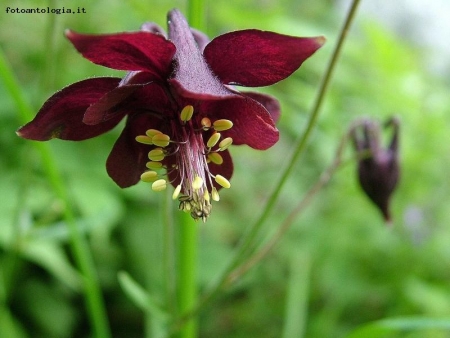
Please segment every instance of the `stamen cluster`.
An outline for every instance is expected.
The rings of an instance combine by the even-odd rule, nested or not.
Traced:
[[[233,142],[231,137],[223,138],[220,132],[231,129],[233,125],[232,121],[225,119],[220,119],[212,121],[207,117],[203,117],[198,123],[194,116],[194,109],[192,105],[187,105],[182,110],[175,122],[171,124],[172,137],[156,129],[148,129],[144,135],[139,135],[135,138],[137,142],[153,147],[148,153],[149,160],[145,166],[149,169],[140,176],[142,181],[152,183],[152,191],[164,191],[167,187],[167,180],[162,177],[169,176],[174,178],[168,183],[179,182],[176,186],[172,196],[174,200],[178,198],[179,202],[179,209],[190,214],[195,220],[201,219],[205,222],[210,214],[212,206],[211,201],[219,201],[220,197],[214,182],[219,186],[225,188],[230,188],[230,182],[220,174],[214,175],[209,168],[210,162],[220,166],[225,161],[220,153],[227,149]],[[206,134],[210,135],[205,144],[203,137]]]

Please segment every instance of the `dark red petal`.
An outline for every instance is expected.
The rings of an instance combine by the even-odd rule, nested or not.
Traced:
[[[324,44],[325,37],[302,38],[289,36],[260,30],[243,30],[225,34],[217,37],[208,44],[204,51],[204,57],[214,73],[226,84],[236,84],[253,87],[271,85],[287,77],[300,67],[302,63]]]
[[[85,112],[87,108],[101,98],[106,93],[114,89],[121,80],[118,78],[94,78],[81,81],[68,86],[57,92],[46,101],[34,119],[30,122],[18,130],[18,135],[24,138],[42,141],[57,138],[77,141],[91,138],[97,136],[110,130],[121,120],[122,116],[119,116],[104,123],[93,126],[86,125],[82,121]]]
[[[106,35],[95,35],[79,34],[68,29],[65,34],[75,47],[84,57],[97,64],[111,68],[120,70],[139,71],[145,71],[154,74],[160,78],[165,78],[170,72],[172,59],[175,52],[175,46],[161,35],[151,33],[144,31],[129,33],[122,33]]]
[[[133,114],[140,112],[151,112],[155,114],[162,114],[171,107],[170,102],[163,88],[156,83],[128,85],[122,87],[118,87],[104,96],[87,110],[83,121],[88,124],[95,124],[104,122],[119,115]]]
[[[176,46],[176,52],[174,58],[176,62],[175,74],[173,79],[169,81],[176,89],[180,95],[189,98],[202,100],[207,99],[221,99],[234,96],[236,95],[227,89],[213,74],[209,68],[202,55],[191,31],[183,15],[177,10],[173,10],[168,14],[169,38]]]
[[[107,93],[102,97],[95,103],[90,106],[86,111],[83,119],[83,123],[90,125],[95,125],[106,121],[120,114],[115,107],[120,103],[126,99],[138,89],[144,85],[138,84],[136,85],[129,85],[115,88],[111,91]]]
[[[225,137],[232,137],[235,145],[245,144],[253,148],[263,150],[272,146],[279,140],[279,133],[269,112],[258,102],[246,96],[241,99],[232,99],[217,101],[204,102],[201,108],[201,112],[206,112],[206,116],[210,118],[212,122],[218,119],[227,119],[233,121],[233,127],[229,130],[220,133]]]
[[[136,135],[144,135],[146,130],[152,128],[159,129],[160,120],[149,114],[130,115],[127,120],[127,124],[119,137],[115,143],[113,148],[107,160],[106,165],[107,171],[109,175],[122,189],[133,185],[139,182],[141,174],[145,171],[148,158],[149,146],[140,143],[135,140]]]
[[[278,100],[274,97],[267,94],[260,93],[254,92],[243,92],[242,94],[248,97],[259,102],[260,103],[267,109],[275,123],[277,123],[279,119],[281,112],[281,108]]]

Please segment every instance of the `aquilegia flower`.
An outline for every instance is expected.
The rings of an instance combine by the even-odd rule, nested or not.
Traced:
[[[77,141],[91,138],[111,130],[126,116],[126,125],[108,157],[106,165],[109,176],[122,188],[136,184],[140,179],[151,183],[154,191],[164,190],[169,182],[175,187],[173,198],[180,200],[180,209],[190,213],[193,218],[206,220],[211,210],[211,200],[219,201],[218,188],[229,188],[233,167],[228,148],[231,144],[238,145],[245,144],[256,149],[267,149],[276,143],[279,136],[275,123],[280,113],[278,101],[270,96],[253,92],[240,93],[232,85],[255,87],[271,85],[289,76],[324,43],[324,37],[300,38],[252,29],[233,32],[219,36],[211,41],[202,33],[190,28],[182,14],[175,9],[168,13],[168,35],[156,24],[146,22],[138,32],[103,35],[86,35],[67,30],[66,36],[83,56],[94,63],[110,68],[129,71],[123,79],[110,77],[91,78],[73,84],[56,93],[46,101],[34,119],[18,130],[18,135],[24,138],[41,141],[57,138]]]
[[[385,123],[385,127],[393,127],[393,134],[389,146],[385,148],[381,146],[381,132],[379,123],[369,120],[365,120],[353,130],[352,137],[356,151],[364,157],[359,160],[358,169],[359,182],[364,192],[381,211],[386,222],[391,223],[391,216],[389,208],[390,197],[397,185],[399,178],[398,143],[399,135],[399,120],[395,117],[390,119]],[[362,135],[358,135],[358,127],[362,128]],[[369,154],[362,154],[367,151]]]

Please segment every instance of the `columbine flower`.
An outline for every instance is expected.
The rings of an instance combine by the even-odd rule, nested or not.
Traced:
[[[391,216],[389,208],[389,200],[397,184],[399,177],[398,148],[399,128],[399,122],[397,118],[392,118],[385,123],[385,127],[393,127],[393,134],[389,147],[383,148],[380,144],[381,133],[379,123],[365,119],[360,126],[362,129],[362,136],[357,134],[356,127],[353,131],[352,136],[355,148],[362,157],[359,161],[358,168],[359,181],[362,188],[367,195],[381,211],[386,222],[391,223]]]
[[[164,174],[175,188],[173,198],[180,200],[180,209],[189,212],[194,219],[206,220],[211,210],[211,200],[219,200],[218,188],[229,188],[233,167],[228,148],[231,144],[237,145],[244,144],[256,149],[267,149],[276,143],[279,136],[275,125],[280,113],[278,101],[270,96],[252,92],[240,93],[230,85],[237,85],[254,87],[271,85],[289,76],[324,43],[324,37],[300,38],[257,30],[243,30],[222,35],[210,41],[203,33],[190,29],[183,15],[177,9],[168,13],[168,37],[158,25],[151,23],[144,24],[139,32],[104,35],[88,35],[67,31],[66,36],[83,56],[96,64],[129,72],[123,79],[108,77],[92,78],[75,83],[56,93],[44,103],[34,120],[19,129],[18,135],[25,138],[42,141],[54,138],[77,141],[95,137],[110,130],[126,116],[126,125],[108,157],[106,166],[109,175],[121,187],[134,186],[140,179],[151,183],[154,191],[164,190],[168,184]]]

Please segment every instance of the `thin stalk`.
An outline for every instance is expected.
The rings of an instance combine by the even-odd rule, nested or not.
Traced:
[[[182,213],[179,219],[178,229],[179,233],[178,250],[178,304],[179,314],[183,315],[190,312],[196,304],[198,296],[197,285],[198,237],[198,231],[197,226],[188,213]],[[196,317],[192,316],[182,327],[179,333],[179,338],[193,338],[198,336],[198,322]]]
[[[317,182],[311,187],[293,210],[289,214],[280,225],[274,235],[257,251],[241,265],[236,268],[229,274],[225,284],[230,284],[239,278],[250,269],[268,255],[270,251],[274,248],[276,244],[280,242],[284,235],[292,225],[294,221],[298,216],[309,204],[318,192],[328,183],[339,168],[345,163],[345,164],[371,156],[370,152],[366,151],[361,152],[349,160],[343,162],[342,158],[344,150],[347,144],[354,127],[353,125],[342,139],[338,147],[333,161],[320,176]]]
[[[86,241],[79,230],[76,223],[75,218],[67,193],[64,182],[57,168],[57,166],[48,144],[36,142],[31,143],[40,155],[44,171],[56,195],[65,204],[63,216],[69,230],[71,241],[71,248],[77,265],[83,277],[84,289],[87,311],[88,315],[95,337],[104,338],[110,337],[109,326],[98,280],[95,271],[95,267]],[[0,50],[0,75],[16,106],[21,123],[25,123],[31,120],[34,116],[33,111],[28,104],[18,83],[4,55],[2,50]]]
[[[204,31],[206,26],[205,19],[205,1],[203,0],[188,0],[187,15],[188,21],[190,26],[200,30]]]

